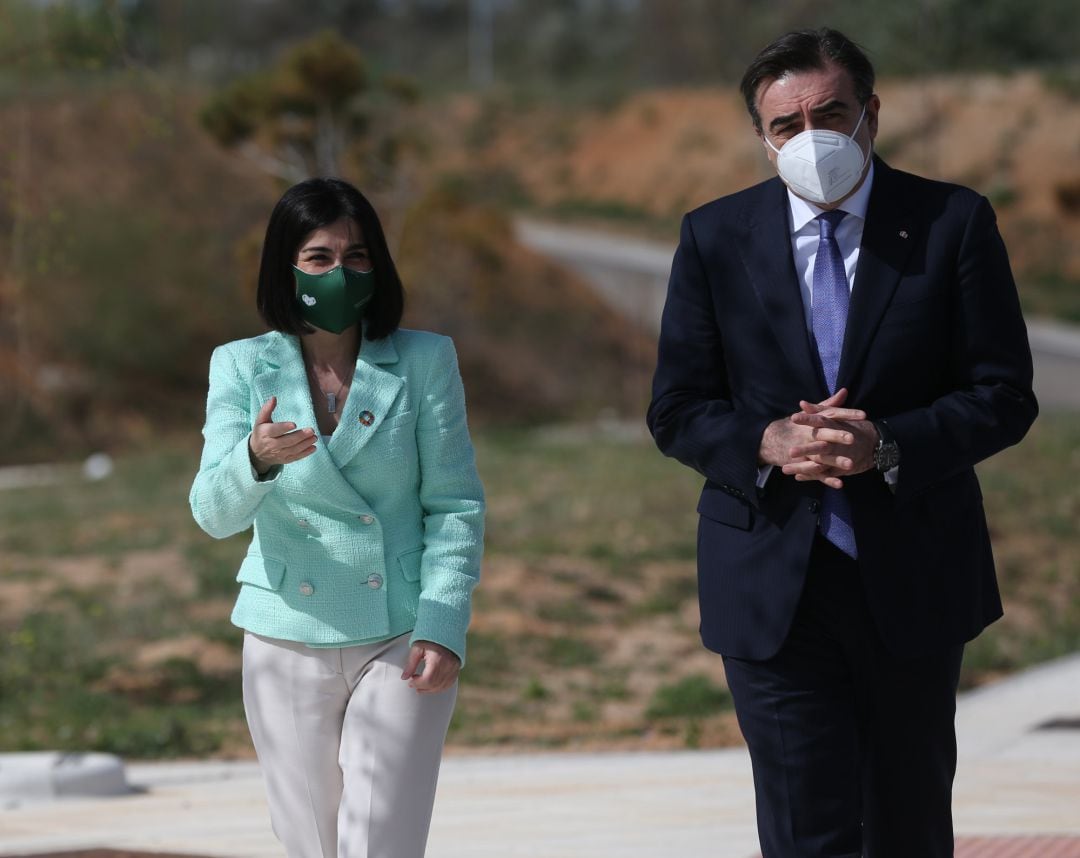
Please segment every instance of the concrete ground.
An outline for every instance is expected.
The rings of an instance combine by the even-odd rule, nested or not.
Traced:
[[[429,858],[582,858],[586,856],[751,858],[757,854],[750,768],[744,749],[666,753],[449,755],[444,763],[428,852]],[[957,717],[960,763],[954,796],[959,858],[1080,858],[1080,653],[962,696]],[[41,802],[10,800],[0,810],[0,855],[7,856],[101,847],[240,858],[280,858],[282,853],[270,830],[258,768],[254,762],[133,763],[127,767],[128,780],[140,791],[125,797]]]

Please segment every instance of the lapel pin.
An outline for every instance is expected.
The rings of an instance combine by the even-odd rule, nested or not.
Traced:
[[[371,411],[365,410],[360,413],[358,420],[364,426],[370,426],[374,422],[375,416]]]
[[[904,239],[908,239],[909,235],[908,231],[904,230],[899,231],[899,236]]]

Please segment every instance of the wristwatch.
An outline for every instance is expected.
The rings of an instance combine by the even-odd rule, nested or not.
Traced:
[[[879,434],[879,440],[874,449],[874,463],[877,470],[883,473],[887,472],[898,466],[900,461],[900,448],[895,438],[887,424],[884,420],[872,421]]]

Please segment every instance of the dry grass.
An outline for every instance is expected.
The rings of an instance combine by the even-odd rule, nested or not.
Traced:
[[[659,455],[645,438],[587,428],[574,432],[479,432],[478,455],[490,502],[488,546],[461,695],[450,738],[452,748],[620,748],[714,746],[740,741],[724,691],[721,663],[698,643],[694,566],[696,474]],[[197,452],[182,446],[125,457],[107,482],[0,493],[0,722],[7,749],[72,748],[112,750],[130,756],[249,755],[239,701],[239,633],[227,621],[244,536],[215,543],[191,523],[184,499]],[[1080,647],[1080,534],[1080,491],[1074,478],[1080,455],[1080,430],[1074,415],[1042,417],[1026,441],[980,468],[1008,613],[969,649],[963,682],[974,685]]]

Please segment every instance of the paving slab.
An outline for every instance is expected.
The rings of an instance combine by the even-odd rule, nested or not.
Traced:
[[[703,751],[622,753],[448,754],[443,766],[428,855],[433,858],[579,858],[616,854],[630,858],[750,858],[757,854],[750,764],[744,748]],[[957,716],[960,760],[954,802],[959,858],[1080,858],[1080,729],[1040,729],[1049,722],[1068,724],[1080,717],[1080,658],[1077,654],[960,697]],[[138,791],[125,797],[70,799],[52,801],[12,800],[0,810],[0,857],[102,847],[236,858],[282,858],[282,851],[271,833],[258,766],[253,762],[200,761],[129,764],[126,778]]]

